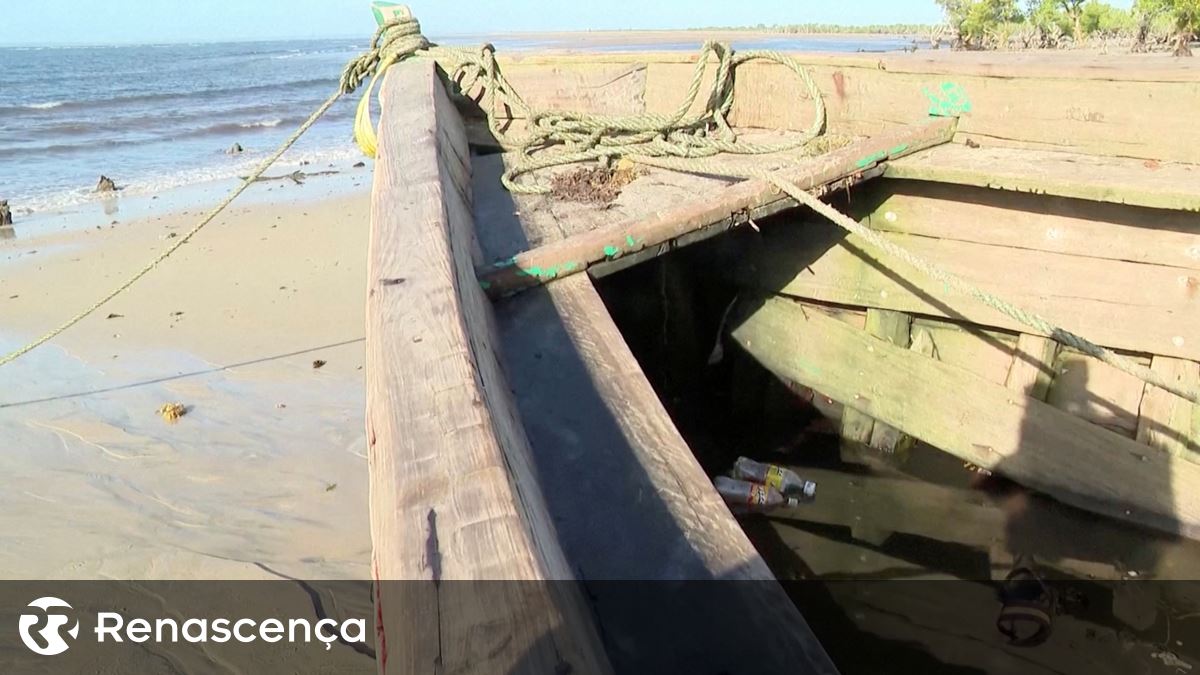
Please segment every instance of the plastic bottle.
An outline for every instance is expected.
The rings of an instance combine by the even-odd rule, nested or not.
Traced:
[[[754,510],[767,510],[783,506],[794,507],[800,503],[797,499],[787,497],[777,490],[764,485],[722,476],[715,478],[716,489],[729,506],[747,508]]]
[[[805,480],[793,471],[776,465],[757,462],[745,457],[739,457],[733,467],[733,477],[762,484],[781,492],[786,496],[795,498],[800,501],[809,502],[815,500],[817,484],[812,481]]]

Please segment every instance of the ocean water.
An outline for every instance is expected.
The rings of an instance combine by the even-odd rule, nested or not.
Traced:
[[[130,194],[155,192],[190,184],[242,175],[286,137],[335,88],[341,67],[366,46],[349,40],[149,46],[0,49],[0,199],[8,199],[17,213],[62,207],[88,200],[100,174],[109,175]],[[354,103],[345,99],[308,133],[288,158],[293,165],[353,156],[350,127]],[[236,141],[247,151],[235,156],[225,152]]]
[[[101,173],[113,178],[130,196],[242,176],[291,133],[334,89],[343,64],[366,48],[366,38],[359,42],[352,39],[103,47],[0,47],[0,199],[7,199],[17,215],[59,209],[96,199],[93,190]],[[319,167],[356,157],[350,131],[355,102],[348,99],[339,102],[297,145],[280,165],[280,172],[307,162]],[[903,48],[908,42],[902,38],[773,36],[734,42],[737,47],[827,51],[877,51]],[[558,38],[465,36],[441,41],[448,44],[494,43],[501,52],[535,49],[580,49],[580,45]],[[587,50],[695,50],[705,37],[698,31],[667,43],[597,42]],[[236,142],[246,149],[239,156],[225,153]]]

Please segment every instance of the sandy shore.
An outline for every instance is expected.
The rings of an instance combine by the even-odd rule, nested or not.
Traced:
[[[0,578],[272,578],[271,570],[302,578],[368,578],[369,542],[362,409],[363,296],[370,166],[335,181],[261,184],[144,281],[57,340],[0,371],[0,471],[9,487],[0,493],[0,528],[7,542],[0,550]],[[97,204],[77,212],[17,225],[17,237],[0,240],[0,350],[9,351],[71,315],[135,271],[196,220],[195,202],[166,196],[148,205],[105,214]],[[178,401],[190,408],[185,418],[170,426],[155,413],[160,404]],[[131,210],[140,217],[121,220]]]
[[[708,40],[728,41],[744,40],[810,39],[880,40],[909,37],[913,34],[853,33],[796,33],[751,29],[696,29],[692,30],[621,30],[530,32],[513,32],[490,36],[499,39],[517,39],[522,40],[571,43],[583,46],[606,46],[632,44],[676,43],[682,40],[694,39],[698,43]],[[456,41],[471,38],[485,38],[489,36],[466,35],[453,37]]]

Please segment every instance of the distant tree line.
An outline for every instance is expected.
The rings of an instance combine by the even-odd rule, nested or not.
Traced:
[[[1190,45],[1200,31],[1200,0],[1136,0],[1131,10],[1123,10],[1100,0],[1027,0],[1022,8],[1016,0],[936,0],[945,12],[955,46],[967,49],[1010,49],[1063,48],[1097,46],[1107,49],[1110,45],[1127,46],[1133,51],[1141,52],[1159,48],[1171,48],[1177,56],[1191,56]]]
[[[1100,0],[1023,0],[1023,5],[1017,0],[934,0],[945,10],[946,24],[895,23],[853,26],[813,23],[710,27],[701,30],[750,30],[791,34],[877,34],[927,37],[932,48],[938,48],[946,38],[958,49],[1048,49],[1128,47],[1134,53],[1171,48],[1177,56],[1191,56],[1191,44],[1200,32],[1200,0],[1136,0],[1130,10],[1120,9]]]

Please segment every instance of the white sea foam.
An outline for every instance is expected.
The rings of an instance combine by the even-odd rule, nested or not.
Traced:
[[[275,127],[282,123],[283,120],[279,118],[274,119],[244,123],[240,123],[239,126],[243,128],[268,128]]]
[[[57,108],[65,104],[65,101],[49,101],[51,102],[46,102],[22,105],[21,107],[28,109],[36,109],[41,110]]]
[[[132,197],[157,194],[183,187],[234,179],[244,176],[260,162],[265,153],[247,153],[235,161],[131,180],[128,184],[123,185],[119,195]],[[349,145],[339,147],[292,153],[277,163],[270,173],[288,173],[296,169],[319,170],[330,164],[339,165],[344,169],[347,162],[360,158],[361,154],[357,147]],[[90,188],[76,188],[16,197],[12,201],[20,207],[34,213],[58,211],[99,200],[100,196]]]

